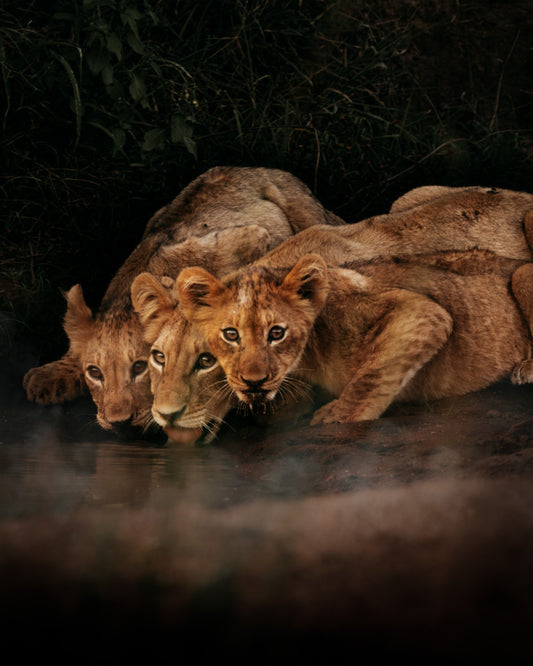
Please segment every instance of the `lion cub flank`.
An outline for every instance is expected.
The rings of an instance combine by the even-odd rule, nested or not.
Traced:
[[[327,390],[335,398],[316,411],[311,423],[352,422],[377,418],[395,401],[424,401],[476,391],[513,374],[518,382],[530,381],[531,332],[512,293],[512,275],[518,267],[532,265],[479,250],[379,259],[342,268],[330,268],[319,254],[307,254],[287,269],[252,265],[219,280],[202,268],[184,268],[176,283],[184,316],[200,330],[226,373],[227,381],[239,399],[254,409],[263,409],[294,380],[302,380]]]

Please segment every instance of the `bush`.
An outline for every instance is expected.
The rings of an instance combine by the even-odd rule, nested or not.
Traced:
[[[484,184],[530,190],[532,159],[531,19],[528,3],[431,1],[267,0],[152,0],[54,0],[43,7],[36,1],[0,10],[1,57],[5,106],[2,122],[5,171],[1,180],[4,228],[0,245],[0,309],[20,323],[19,331],[39,330],[33,336],[45,357],[57,354],[59,322],[65,305],[58,290],[82,281],[89,302],[96,306],[111,276],[136,243],[149,216],[193,178],[215,164],[260,165],[288,169],[304,180],[326,205],[351,222],[386,209],[392,200],[410,187],[426,183]]]

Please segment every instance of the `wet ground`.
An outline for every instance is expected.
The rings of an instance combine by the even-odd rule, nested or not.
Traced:
[[[397,407],[377,422],[312,428],[304,425],[229,428],[215,445],[198,448],[114,439],[96,428],[91,404],[85,400],[66,407],[43,408],[28,404],[18,388],[5,383],[0,410],[0,555],[1,623],[7,639],[14,639],[19,657],[51,654],[64,661],[139,657],[183,659],[191,648],[196,658],[243,657],[246,661],[352,659],[400,656],[431,663],[473,661],[512,663],[533,658],[533,388],[501,384],[483,392],[429,405]]]

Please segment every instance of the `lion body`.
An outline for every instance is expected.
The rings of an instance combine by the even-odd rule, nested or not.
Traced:
[[[187,319],[198,327],[226,373],[227,382],[238,398],[254,409],[262,409],[296,378],[325,389],[334,398],[315,413],[312,423],[348,422],[378,418],[394,401],[424,401],[473,392],[512,375],[531,382],[531,332],[512,292],[512,275],[527,263],[476,250],[379,259],[367,262],[353,262],[349,268],[329,268],[319,254],[306,255],[288,269],[255,265],[247,267],[220,281],[201,268],[187,268],[179,276],[177,286],[181,307]]]
[[[477,187],[460,188],[428,187],[413,189],[394,203],[389,213],[349,225],[322,208],[306,187],[289,174],[273,170],[214,168],[186,187],[170,205],[160,209],[150,220],[140,243],[113,278],[95,317],[85,305],[79,285],[67,294],[66,330],[71,347],[62,359],[27,372],[24,382],[29,397],[44,404],[72,399],[89,389],[98,410],[98,420],[105,429],[127,421],[144,427],[163,406],[160,412],[174,415],[170,422],[159,416],[155,420],[181,440],[192,440],[192,432],[213,432],[231,403],[227,395],[208,390],[211,381],[220,388],[224,376],[219,366],[203,373],[200,382],[184,369],[193,367],[198,355],[209,352],[205,340],[189,346],[189,337],[197,338],[199,332],[183,325],[183,314],[176,309],[173,322],[160,329],[156,337],[147,339],[146,332],[131,304],[130,286],[141,272],[159,277],[178,274],[182,267],[200,265],[219,276],[254,260],[265,266],[289,266],[309,252],[317,252],[333,267],[359,260],[368,260],[384,254],[416,254],[444,249],[488,248],[508,258],[531,259],[529,240],[533,216],[526,213],[533,208],[533,194]],[[150,346],[165,347],[165,382],[150,360]],[[202,397],[209,396],[210,408],[201,416]],[[102,378],[90,376],[89,368],[98,368]],[[181,413],[185,395],[191,408]],[[198,420],[188,419],[194,406]],[[179,429],[190,429],[190,437]]]
[[[97,407],[97,420],[106,429],[127,424],[143,427],[150,421],[151,394],[148,367],[149,346],[144,339],[142,327],[132,306],[130,290],[135,277],[144,271],[160,277],[177,274],[182,267],[199,264],[224,273],[257,258],[293,234],[311,225],[343,224],[339,218],[325,210],[302,182],[287,172],[269,169],[214,167],[192,182],[167,206],[157,211],[148,223],[141,241],[112,279],[95,316],[85,304],[80,286],[76,285],[66,294],[67,304],[64,327],[69,339],[69,349],[62,359],[30,370],[24,378],[24,385],[29,398],[43,404],[55,403],[76,398],[88,389]]]
[[[435,251],[442,246],[463,249],[478,247],[493,246],[505,255],[522,259],[531,258],[527,239],[529,228],[528,221],[533,219],[528,213],[533,207],[533,198],[531,194],[476,187],[469,188],[423,187],[409,192],[394,203],[390,214],[333,229],[322,226],[316,226],[289,239],[257,261],[256,266],[289,266],[309,251],[319,253],[332,265],[342,266],[358,259],[369,260],[389,250],[402,250],[408,254],[415,254],[425,248]],[[160,404],[173,417],[166,421],[167,428],[181,423],[182,395],[189,393],[187,389],[180,391],[179,399],[173,401],[167,386],[188,382],[181,372],[172,377],[172,366],[177,365],[192,365],[193,359],[181,357],[186,335],[191,331],[179,325],[167,325],[162,336],[153,335],[150,340],[153,348],[165,352],[165,382],[160,384],[162,368],[151,368],[155,411]],[[292,385],[284,384],[285,400],[291,394],[300,401],[309,393],[292,377]],[[212,376],[218,388],[218,396],[222,393],[223,380],[221,371],[219,367]],[[251,307],[255,301],[254,292],[252,288],[247,300]],[[523,289],[525,305],[530,299],[528,289]],[[184,317],[178,308],[175,317],[179,320]],[[193,403],[198,404],[197,396],[191,391]],[[222,419],[222,412],[217,412],[218,419]],[[334,368],[331,376],[339,375]],[[228,406],[232,401],[226,396]],[[335,330],[330,333],[335,339]]]
[[[533,235],[533,194],[493,188],[475,187],[458,188],[435,186],[425,186],[410,191],[394,202],[388,214],[375,216],[337,228],[329,228],[322,225],[298,234],[259,259],[261,265],[287,266],[308,253],[317,252],[331,265],[340,266],[350,260],[370,260],[380,256],[404,254],[420,254],[448,250],[486,249],[504,257],[527,260],[533,257],[529,240]]]

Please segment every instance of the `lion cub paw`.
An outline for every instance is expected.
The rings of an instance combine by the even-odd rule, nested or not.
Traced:
[[[511,374],[511,383],[519,385],[533,382],[533,359],[527,359],[515,365]]]
[[[65,366],[59,362],[53,362],[43,366],[34,368],[27,372],[23,380],[23,386],[26,391],[28,399],[44,405],[63,402],[75,399],[85,393],[85,386],[83,377],[78,368],[74,369]]]
[[[348,420],[341,415],[338,404],[339,400],[333,400],[318,409],[314,412],[310,425],[312,426],[343,422]]]

